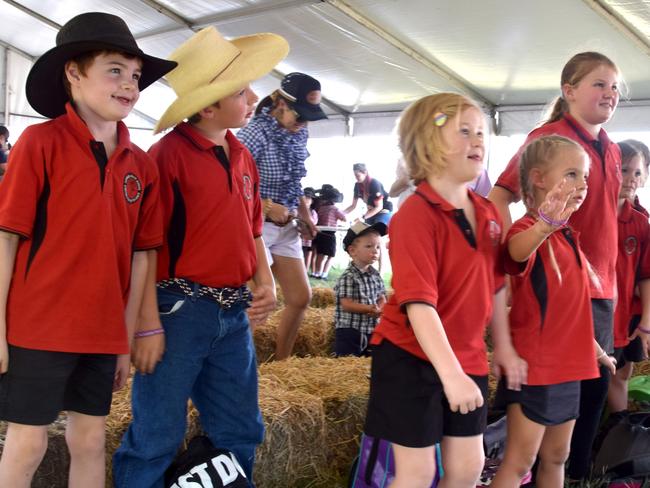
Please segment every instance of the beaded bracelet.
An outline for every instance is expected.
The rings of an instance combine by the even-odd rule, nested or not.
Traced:
[[[637,326],[637,329],[643,333],[648,334],[650,334],[650,329],[642,328],[644,327]]]
[[[159,329],[154,329],[150,330],[135,332],[134,337],[137,338],[141,338],[156,335],[163,334],[165,329],[161,328],[157,328]]]
[[[568,221],[568,219],[560,220],[555,220],[549,217],[540,209],[538,209],[538,214],[540,219],[544,222],[554,227],[561,227],[565,225]]]

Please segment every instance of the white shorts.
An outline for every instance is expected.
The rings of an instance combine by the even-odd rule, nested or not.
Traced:
[[[290,223],[282,227],[270,222],[264,222],[263,227],[263,238],[265,245],[266,252],[269,265],[273,265],[273,255],[303,260],[302,242],[298,232],[298,228]]]

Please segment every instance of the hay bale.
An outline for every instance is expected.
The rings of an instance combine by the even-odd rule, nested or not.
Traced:
[[[633,368],[632,376],[649,375],[650,375],[650,361],[646,360],[645,361],[634,363]]]
[[[352,460],[357,453],[359,437],[363,429],[369,392],[370,359],[366,358],[332,358],[312,357],[310,358],[291,358],[285,361],[267,363],[260,366],[260,377],[272,380],[286,389],[316,396],[322,400],[325,415],[326,437],[325,444],[328,468],[340,475],[348,472]]]
[[[318,480],[326,480],[328,476],[325,452],[325,419],[322,400],[316,396],[299,391],[287,390],[272,378],[260,376],[259,385],[259,399],[266,430],[264,441],[257,451],[254,479],[258,488],[290,487]]]
[[[333,348],[334,334],[334,306],[323,308],[308,308],[298,333],[294,347],[293,354],[298,357],[317,356],[330,356]],[[280,310],[273,313],[263,325],[256,326],[254,332],[254,340],[258,363],[263,363],[273,359],[275,352],[277,329],[282,311]]]
[[[332,288],[324,287],[312,287],[312,297],[310,305],[312,307],[320,308],[324,308],[336,305],[336,298],[334,292]]]

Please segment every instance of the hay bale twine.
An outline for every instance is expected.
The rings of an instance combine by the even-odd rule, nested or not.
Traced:
[[[336,305],[336,298],[333,289],[328,287],[312,287],[312,296],[310,306],[318,308],[324,308]]]
[[[363,428],[369,392],[369,382],[370,362],[369,358],[334,358],[313,357],[309,358],[291,358],[285,361],[267,363],[260,366],[260,377],[272,380],[289,391],[295,391],[319,397],[322,401],[325,415],[326,441],[323,447],[326,451],[327,465],[334,473],[341,475],[348,472],[352,459],[356,456],[359,438]]]
[[[330,356],[333,348],[334,336],[334,315],[335,307],[331,306],[324,308],[308,308],[298,333],[294,347],[293,354],[298,357],[317,356]],[[271,314],[265,324],[256,326],[254,330],[254,341],[256,349],[257,361],[261,364],[273,359],[275,352],[277,329],[282,311],[280,310]]]

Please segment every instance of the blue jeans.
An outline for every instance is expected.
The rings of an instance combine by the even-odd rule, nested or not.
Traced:
[[[235,305],[226,311],[209,299],[196,297],[197,285],[192,297],[165,290],[158,290],[160,315],[166,336],[166,349],[162,360],[151,375],[136,374],[133,382],[132,401],[133,420],[113,458],[114,483],[117,488],[163,488],[165,471],[171,463],[184,438],[186,430],[187,401],[190,397],[200,414],[201,426],[216,447],[228,449],[235,454],[252,485],[252,472],[256,446],[263,441],[264,426],[258,404],[258,391],[256,359],[248,319],[243,305]]]

